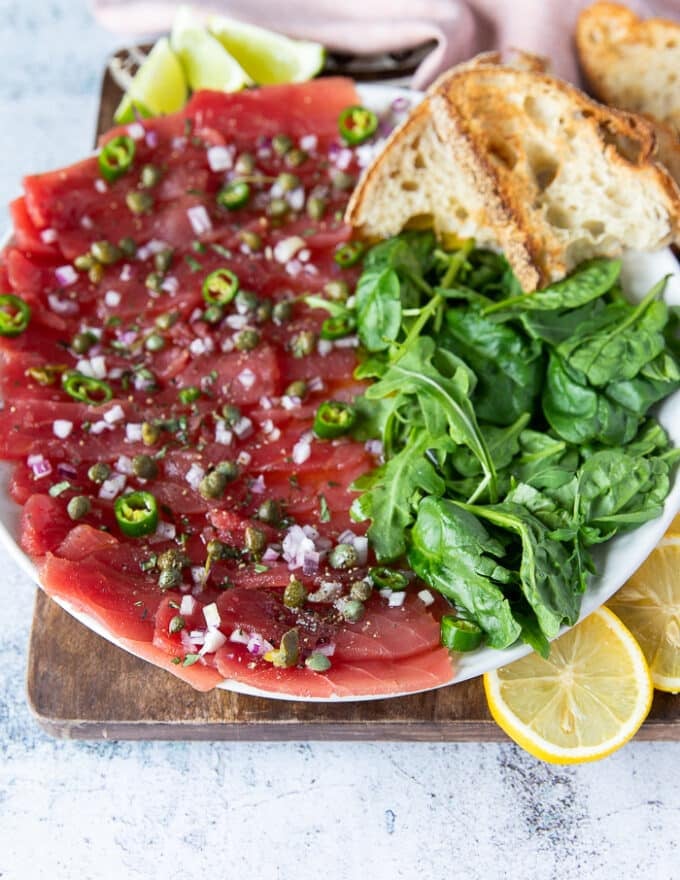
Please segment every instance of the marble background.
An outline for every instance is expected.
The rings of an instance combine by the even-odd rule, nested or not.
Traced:
[[[354,880],[359,877],[494,880],[511,876],[540,880],[626,876],[671,880],[680,878],[680,784],[680,744],[634,743],[602,763],[575,768],[548,768],[509,744],[386,744],[82,743],[53,740],[39,730],[26,705],[24,683],[33,587],[2,552],[2,632],[0,643],[0,879],[5,880],[109,880],[150,880],[172,876],[207,878],[263,877],[267,880]],[[100,75],[106,56],[119,42],[92,23],[84,0],[0,0],[0,206],[18,194],[21,174],[69,162],[91,146]],[[2,207],[0,221],[6,226],[7,212]]]

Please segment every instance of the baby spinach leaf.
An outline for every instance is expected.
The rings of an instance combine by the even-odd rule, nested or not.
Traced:
[[[579,307],[605,294],[617,281],[622,265],[618,260],[595,259],[581,264],[577,269],[564,279],[551,285],[543,290],[527,295],[514,296],[496,303],[485,310],[486,315],[502,312],[525,311],[541,311]]]
[[[671,354],[662,352],[652,361],[644,365],[637,375],[630,379],[610,382],[605,389],[606,396],[630,410],[641,415],[647,412],[652,405],[661,400],[680,387],[680,369],[676,360]]]
[[[390,268],[379,271],[365,271],[362,275],[356,290],[356,301],[358,332],[359,338],[366,349],[371,352],[378,352],[387,349],[396,338],[401,327],[402,310],[399,278],[395,270]]]
[[[519,436],[531,418],[530,413],[523,413],[513,424],[507,427],[498,427],[494,425],[479,425],[480,430],[485,439],[490,454],[493,460],[497,472],[508,466],[514,457],[518,454],[520,446]],[[473,476],[481,473],[481,466],[478,460],[469,448],[460,446],[456,448],[451,456],[452,464],[462,476]]]
[[[606,307],[601,298],[574,309],[559,309],[544,311],[522,312],[519,316],[524,330],[531,338],[540,340],[550,345],[555,346],[577,333],[584,327],[592,328]]]
[[[446,485],[425,455],[429,440],[423,433],[417,441],[406,446],[397,454],[383,465],[371,472],[360,477],[354,482],[352,489],[364,493],[352,504],[351,515],[355,521],[372,520],[367,533],[379,561],[392,561],[405,553],[405,530],[414,519],[414,507],[424,494],[430,497],[442,495]]]
[[[665,286],[665,278],[652,289],[638,306],[630,309],[629,314],[620,323],[602,330],[587,329],[583,335],[579,334],[566,340],[559,345],[557,350],[564,361],[568,362],[571,368],[584,374],[592,386],[599,387],[613,381],[632,379],[647,363],[655,358],[664,350],[665,340],[662,332],[667,322],[668,315],[666,304],[658,300]]]
[[[440,339],[440,344],[453,350],[470,365],[478,378],[478,384],[473,400],[478,417],[496,424],[505,425],[512,423],[524,412],[532,411],[539,393],[544,371],[541,346],[537,341],[528,339],[510,326],[496,323],[485,318],[475,307],[461,309],[449,309],[446,314],[446,328]]]
[[[461,507],[474,515],[514,534],[520,538],[522,549],[520,569],[520,583],[523,594],[536,615],[541,630],[547,639],[554,639],[563,623],[573,624],[577,621],[580,605],[580,594],[573,588],[578,581],[578,573],[570,556],[561,542],[551,537],[550,531],[540,520],[521,505],[508,502],[496,505],[482,506],[469,505],[458,502]]]
[[[450,599],[485,631],[487,644],[495,648],[506,648],[519,638],[521,627],[513,617],[509,601],[503,593],[502,586],[513,581],[513,574],[500,563],[505,554],[504,546],[490,535],[476,517],[449,501],[435,498],[424,498],[419,507],[416,522],[412,530],[408,556],[410,566],[427,584]]]

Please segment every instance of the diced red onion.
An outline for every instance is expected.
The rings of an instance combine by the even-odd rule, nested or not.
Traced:
[[[106,430],[113,430],[114,426],[102,420],[99,420],[91,424],[90,430],[89,432],[94,435],[98,435],[102,433]]]
[[[121,295],[118,291],[110,290],[105,293],[104,298],[104,302],[107,307],[114,308],[120,304],[121,300]]]
[[[364,536],[357,536],[354,540],[354,548],[357,555],[357,563],[360,565],[365,565],[368,557],[368,539]]]
[[[372,439],[365,442],[365,448],[367,452],[372,455],[379,457],[383,455],[384,449],[382,441],[377,439]]]
[[[55,314],[64,315],[73,315],[79,312],[79,305],[73,300],[65,299],[61,299],[58,293],[49,293],[47,298],[49,307]]]
[[[203,645],[199,653],[202,655],[208,653],[214,653],[222,647],[226,643],[227,639],[225,635],[218,629],[211,629],[206,633]]]
[[[49,461],[41,454],[28,455],[27,464],[31,469],[36,479],[39,479],[49,475],[52,471],[52,467]]]
[[[66,439],[71,434],[73,427],[73,422],[68,420],[58,419],[53,422],[53,432],[56,437],[60,439]]]
[[[393,591],[388,598],[388,607],[400,607],[403,605],[406,598],[406,592],[402,590],[397,591]]]
[[[248,645],[252,636],[239,627],[233,630],[229,637],[229,641],[239,644]]]
[[[88,230],[92,229],[94,225],[92,219],[87,215],[83,215],[80,220],[81,227]]]
[[[185,475],[185,479],[194,490],[197,491],[200,484],[205,475],[205,470],[194,461]]]
[[[197,586],[203,588],[207,580],[208,575],[204,566],[192,566],[190,570],[193,584]]]
[[[153,130],[148,130],[145,135],[145,142],[148,147],[152,149],[156,148],[159,142],[158,133]]]
[[[187,595],[182,597],[180,605],[179,613],[184,616],[192,616],[196,610],[198,603],[191,595]]]
[[[286,199],[287,202],[293,211],[299,211],[304,207],[305,201],[305,190],[301,187],[296,187],[287,194]]]
[[[327,356],[333,349],[333,341],[324,339],[319,339],[317,345],[317,350],[319,354],[323,357]]]
[[[203,205],[195,205],[187,210],[187,215],[193,231],[197,235],[208,233],[212,230],[212,223],[206,209]]]
[[[101,194],[108,192],[108,187],[105,181],[99,178],[95,181],[94,186],[95,190]]]
[[[281,430],[276,427],[270,432],[269,437],[271,441],[276,442],[280,439],[281,435]]]
[[[347,148],[341,148],[335,159],[334,163],[339,170],[347,170],[351,163],[353,158],[353,152]]]
[[[281,240],[275,245],[273,253],[275,260],[282,265],[288,263],[295,254],[300,250],[305,247],[305,240],[299,236],[291,236]]]
[[[321,654],[327,657],[332,657],[335,653],[336,647],[335,643],[330,643],[326,644],[318,645],[314,648],[314,652]]]
[[[226,422],[223,420],[217,420],[215,427],[215,442],[224,445],[230,445],[233,441],[233,432],[226,426]]]
[[[250,463],[252,459],[252,455],[245,450],[241,450],[238,455],[236,461],[239,465],[243,467],[247,467]]]
[[[197,645],[203,645],[205,640],[206,632],[205,630],[193,630],[188,632],[188,637],[191,641],[193,643]]]
[[[303,555],[302,565],[303,573],[308,576],[314,574],[318,571],[322,556],[321,552],[315,551],[310,551]]]
[[[248,417],[242,416],[233,426],[233,430],[237,437],[242,440],[252,435],[254,428],[252,420]],[[242,373],[238,378],[241,380]],[[244,385],[244,387],[249,387],[251,386]],[[254,373],[253,375],[253,381],[254,379]]]
[[[174,539],[176,535],[176,528],[174,524],[163,521],[159,521],[156,531],[149,541],[153,542],[157,542]]]
[[[265,480],[263,475],[259,475],[256,479],[254,479],[250,485],[250,490],[255,494],[262,494],[265,492],[266,488]]]
[[[391,103],[391,109],[396,112],[399,113],[407,111],[410,107],[410,101],[407,97],[402,95],[394,99]]]
[[[311,251],[307,248],[303,248],[297,255],[300,262],[307,263],[311,256]]]
[[[143,125],[139,122],[135,122],[127,126],[127,133],[133,140],[138,141],[145,137],[145,129]]]
[[[202,338],[197,336],[191,343],[189,347],[190,353],[195,356],[199,356],[210,353],[214,347],[213,340],[209,337]]]
[[[302,263],[298,259],[294,259],[285,264],[285,269],[286,273],[291,277],[296,277],[302,272],[304,267]]]
[[[214,172],[221,172],[231,169],[233,164],[233,150],[223,145],[215,145],[208,148],[207,153],[207,159],[210,169]]]
[[[327,603],[334,602],[341,596],[343,588],[341,582],[327,581],[322,581],[318,589],[314,592],[308,595],[308,601],[315,603]]]
[[[127,423],[125,429],[126,437],[126,441],[133,443],[142,441],[142,423]]]
[[[308,385],[308,390],[315,392],[324,390],[325,385],[321,377],[317,376],[309,380]]]
[[[124,264],[120,272],[119,277],[120,281],[126,282],[130,280],[132,276],[132,270],[130,264]]]
[[[74,466],[67,462],[61,462],[57,464],[56,470],[58,474],[66,478],[72,479],[76,477],[78,472]]]
[[[289,411],[300,407],[302,402],[301,398],[297,396],[293,395],[285,395],[281,397],[281,404],[284,409]]]
[[[311,445],[308,439],[307,440],[304,436],[297,441],[292,450],[292,458],[294,463],[300,465],[307,461],[311,455]]]
[[[269,642],[259,633],[252,633],[246,645],[248,652],[256,656],[261,656],[273,650],[273,645]]]
[[[126,475],[118,473],[114,474],[102,483],[99,492],[99,497],[104,500],[114,500],[126,486]]]
[[[166,276],[161,285],[161,290],[162,290],[172,296],[176,295],[179,289],[179,280],[174,276]]]
[[[91,367],[94,378],[101,379],[105,378],[107,375],[107,370],[105,357],[101,355],[94,355],[90,360]]]
[[[171,142],[171,146],[174,151],[181,151],[185,149],[187,142],[186,137],[181,136],[177,136],[172,138]]]
[[[112,408],[103,414],[103,419],[109,424],[117,423],[125,418],[125,412],[119,404],[115,404]]]
[[[434,597],[430,591],[426,589],[422,589],[424,590],[419,591],[417,595],[420,600],[427,606],[429,606],[433,604],[435,600]]]
[[[274,562],[278,560],[280,556],[279,552],[274,545],[268,545],[262,556],[262,562]]]
[[[127,455],[120,455],[114,465],[114,469],[119,473],[129,476],[134,473],[132,460]]]
[[[318,144],[318,138],[316,134],[309,134],[302,136],[299,140],[299,145],[302,150],[309,152],[311,152],[315,150]]]
[[[359,345],[359,340],[357,336],[352,335],[338,339],[334,341],[334,347],[338,349],[351,348],[357,348]]]
[[[229,314],[224,320],[225,325],[231,329],[240,330],[244,328],[248,323],[248,316],[245,314]]]
[[[288,564],[290,570],[303,567],[305,560],[310,561],[314,558],[311,554],[316,554],[316,561],[318,566],[318,554],[316,550],[314,539],[310,536],[298,525],[293,525],[288,530],[282,542],[282,551],[284,559]]]
[[[43,243],[47,244],[51,244],[57,241],[57,233],[55,229],[51,228],[45,228],[40,233],[40,237]]]
[[[218,628],[221,623],[221,618],[216,603],[213,602],[203,607],[203,613],[206,624],[209,628],[213,627]]]

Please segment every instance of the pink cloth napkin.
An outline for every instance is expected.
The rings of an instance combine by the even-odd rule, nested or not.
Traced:
[[[591,0],[402,0],[237,0],[194,0],[192,5],[200,15],[223,14],[247,22],[272,28],[293,37],[319,41],[331,49],[359,54],[403,50],[434,40],[436,45],[423,61],[413,77],[412,87],[424,88],[443,70],[484,50],[497,49],[501,51],[516,48],[548,56],[554,73],[575,82],[579,79],[573,44],[573,33],[577,15]],[[171,0],[91,0],[95,17],[105,27],[135,38],[168,30],[179,2]],[[680,21],[680,0],[630,0],[627,5],[642,16],[656,15]]]

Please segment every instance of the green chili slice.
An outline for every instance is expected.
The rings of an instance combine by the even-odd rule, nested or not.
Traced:
[[[395,591],[399,591],[403,590],[408,586],[409,582],[408,578],[401,572],[385,567],[372,567],[369,571],[369,575],[374,585],[378,590],[383,589],[389,589]]]
[[[120,497],[115,501],[114,510],[118,526],[123,534],[130,537],[140,537],[155,532],[158,524],[158,508],[156,499],[151,493],[144,491],[137,491]]]
[[[353,332],[356,328],[356,320],[351,314],[347,314],[328,318],[323,322],[320,333],[321,338],[327,340],[336,340],[347,336]]]
[[[230,182],[217,193],[217,201],[218,205],[229,210],[235,210],[241,208],[249,201],[251,192],[249,184],[245,181],[241,180],[235,180]]]
[[[349,432],[352,428],[356,420],[356,410],[352,405],[344,402],[331,400],[321,404],[316,413],[314,419],[313,430],[317,437],[324,439],[333,439]]]
[[[483,632],[477,624],[451,615],[445,615],[441,618],[440,629],[441,644],[448,649],[460,652],[472,651],[479,647],[483,639]]]
[[[126,135],[119,135],[103,146],[98,156],[99,168],[102,177],[109,182],[114,182],[131,168],[135,156],[136,148],[134,140]]]
[[[339,132],[344,141],[350,145],[358,145],[370,138],[376,132],[378,125],[378,117],[374,112],[362,106],[355,105],[345,108],[340,114],[338,121]]]
[[[211,305],[224,305],[230,302],[235,296],[239,289],[239,280],[235,273],[226,268],[221,268],[210,273],[203,282],[202,291],[203,297],[206,302]]]
[[[357,264],[363,255],[364,251],[364,245],[360,242],[357,241],[353,242],[349,242],[337,248],[334,254],[334,261],[342,268],[348,268]]]
[[[113,392],[108,383],[82,374],[75,371],[63,374],[62,381],[63,387],[67,394],[76,400],[94,406],[102,404],[112,400]]]
[[[28,304],[21,298],[12,294],[4,294],[0,296],[0,335],[7,337],[16,337],[22,333],[27,329],[31,316],[31,310]]]

